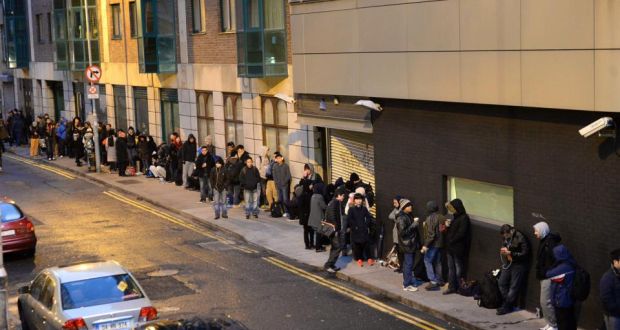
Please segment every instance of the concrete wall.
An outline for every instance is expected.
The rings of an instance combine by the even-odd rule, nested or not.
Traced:
[[[438,1],[400,0],[336,0],[293,5],[291,14],[295,93],[357,95],[392,98],[447,101],[620,112],[620,77],[616,73],[620,67],[620,9],[616,0],[445,0]]]

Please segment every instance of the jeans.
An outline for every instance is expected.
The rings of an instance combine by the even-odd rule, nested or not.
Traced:
[[[620,317],[617,317],[605,315],[604,318],[607,330],[620,330]]]
[[[557,327],[557,323],[555,315],[555,310],[552,304],[551,287],[551,279],[545,279],[540,281],[541,288],[540,295],[540,304],[543,314],[543,316],[547,323],[553,327]]]
[[[458,290],[459,286],[459,282],[463,277],[463,270],[464,270],[462,257],[458,256],[448,253],[447,257],[448,269],[449,273],[448,277],[449,289],[454,290]]]
[[[290,199],[290,185],[286,185],[285,187],[277,187],[278,200],[280,201],[283,206],[285,213],[289,213],[289,211],[287,205]]]
[[[440,284],[442,281],[441,276],[442,272],[441,267],[441,249],[436,247],[429,247],[424,256],[424,262],[426,269],[427,275],[432,284]]]
[[[259,190],[257,189],[252,190],[246,189],[244,189],[245,211],[246,216],[254,215],[257,216],[259,212],[258,208],[258,204]]]
[[[227,215],[227,209],[225,204],[226,200],[227,191],[225,190],[224,190],[220,192],[214,188],[213,193],[213,205],[215,213],[215,217],[219,217],[220,215],[225,216]]]
[[[210,194],[210,190],[209,179],[207,176],[203,176],[199,178],[200,188],[200,200],[205,202],[207,198]]]
[[[188,176],[190,176],[191,175],[195,165],[194,164],[193,162],[185,161],[183,162],[182,175],[183,186],[188,188],[187,180],[188,182]]]
[[[503,308],[507,309],[511,309],[515,306],[518,297],[523,285],[522,285],[526,275],[527,269],[527,265],[523,264],[517,264],[513,263],[508,269],[502,269],[498,283],[500,291],[504,300]]]
[[[413,272],[415,256],[415,253],[404,253],[403,256],[402,273],[403,271],[403,287],[405,288],[409,286],[415,286],[416,284],[415,278]]]
[[[340,238],[337,232],[330,239],[331,247],[328,260],[325,264],[324,268],[335,268],[337,260],[341,252]]]
[[[136,165],[135,161],[137,157],[137,151],[135,147],[133,148],[128,148],[129,165],[135,167]]]

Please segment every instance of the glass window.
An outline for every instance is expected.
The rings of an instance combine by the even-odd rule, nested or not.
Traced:
[[[202,32],[204,31],[203,18],[203,10],[202,1],[205,1],[203,0],[191,0],[192,18],[192,31],[195,33]]]
[[[214,120],[213,99],[213,95],[210,93],[197,93],[197,110],[198,130],[198,134],[199,144],[204,144],[208,135],[212,135],[211,136],[213,140],[215,134],[214,127]]]
[[[47,277],[41,293],[39,301],[40,301],[42,305],[48,309],[52,309],[51,308],[53,304],[53,301],[55,289],[55,284],[53,280],[51,278]]]
[[[286,103],[279,99],[272,97],[264,97],[262,105],[263,125],[263,131],[264,143],[273,151],[279,151],[286,157],[288,153],[288,115]]]
[[[85,105],[84,94],[84,89],[85,87],[83,83],[73,83],[73,89],[75,108],[75,116],[79,116],[82,120],[82,121],[86,121]]]
[[[23,217],[23,213],[21,211],[16,205],[7,203],[0,203],[0,218],[2,223],[5,223],[15,221],[20,219]]]
[[[61,284],[61,295],[62,309],[67,310],[121,302],[144,298],[143,294],[133,279],[129,274],[115,275],[64,283]]]
[[[146,87],[133,87],[135,116],[136,128],[140,133],[149,134],[148,106],[147,91]]]
[[[53,42],[52,23],[52,17],[51,13],[47,13],[47,20],[48,38],[48,42],[51,43]]]
[[[470,216],[474,219],[496,225],[509,224],[514,225],[514,189],[511,187],[462,178],[452,177],[448,177],[448,196],[449,200],[457,198],[462,200]]]
[[[177,68],[176,63],[176,41],[175,2],[174,0],[141,0],[139,9],[141,29],[138,32],[138,51],[140,66],[140,72],[145,73],[153,73],[176,72]]]
[[[95,107],[97,116],[97,120],[100,122],[105,123],[107,122],[107,117],[106,96],[106,85],[104,84],[100,84],[98,85],[100,97],[97,99],[95,99]]]
[[[30,293],[32,297],[36,300],[39,300],[42,291],[46,282],[47,276],[43,275],[39,275],[33,282],[30,288]]]
[[[114,85],[113,88],[114,105],[116,124],[116,129],[122,129],[126,131],[128,127],[127,121],[126,97],[125,86]]]
[[[44,35],[43,30],[43,24],[42,19],[43,21],[43,16],[42,14],[38,14],[35,16],[36,22],[37,36],[37,40],[40,44],[44,43],[43,36]]]
[[[122,39],[121,17],[121,9],[120,4],[113,4],[111,5],[112,17],[112,39]]]
[[[224,96],[225,98],[225,117],[226,139],[227,142],[233,142],[236,144],[243,144],[244,139],[243,120],[243,113],[241,95],[237,94],[229,94]]]
[[[180,120],[178,100],[178,94],[177,90],[171,89],[160,89],[161,108],[162,114],[161,120],[162,120],[162,137],[168,137],[171,133],[180,131]]]
[[[235,10],[235,0],[220,0],[221,18],[221,32],[230,32],[235,30],[236,23]]]
[[[21,68],[28,67],[30,58],[29,34],[28,27],[28,20],[26,14],[26,1],[20,0],[3,0],[5,31],[4,39],[2,43],[5,47],[7,63],[9,68]]]
[[[136,5],[135,1],[133,1],[129,3],[129,5],[130,33],[132,38],[133,38],[137,37],[137,16]]]

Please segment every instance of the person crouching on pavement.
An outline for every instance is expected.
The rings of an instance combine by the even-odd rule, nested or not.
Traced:
[[[529,243],[524,235],[509,224],[503,224],[500,229],[500,233],[503,238],[502,248],[500,250],[500,255],[502,259],[502,269],[498,283],[503,300],[503,305],[496,312],[497,315],[504,315],[512,312],[523,285],[527,273],[529,262],[530,247]]]
[[[370,254],[369,248],[370,240],[370,228],[373,224],[373,219],[368,209],[363,205],[364,197],[360,194],[354,194],[354,206],[349,209],[347,215],[347,225],[351,232],[351,240],[353,248],[353,255],[359,267],[363,267],[364,255],[369,256]],[[374,265],[374,260],[370,257],[367,262],[369,266]]]
[[[330,239],[331,247],[328,259],[324,266],[325,270],[330,273],[334,273],[340,270],[336,265],[337,260],[341,252],[341,225],[344,214],[344,203],[346,192],[343,186],[340,188],[336,189],[334,197],[328,204],[325,213],[325,222],[326,222],[334,226],[335,232],[333,236],[328,239]]]
[[[602,303],[606,327],[607,330],[620,330],[620,249],[616,249],[610,253],[611,261],[611,267],[601,278],[599,287],[600,289],[600,298]]]
[[[396,218],[396,224],[398,236],[398,246],[403,255],[403,266],[401,264],[403,276],[403,290],[413,292],[418,291],[413,272],[415,256],[415,251],[419,249],[421,244],[419,236],[418,226],[419,220],[418,218],[413,218],[413,205],[408,199],[401,199],[399,202],[399,212]]]
[[[576,263],[570,252],[564,245],[560,244],[553,248],[554,257],[556,261],[552,269],[546,272],[546,276],[551,279],[551,300],[555,311],[555,315],[557,319],[557,325],[559,330],[577,330],[577,323],[575,309],[575,301],[571,295],[576,268]]]
[[[229,185],[229,179],[226,171],[224,167],[224,163],[222,158],[218,157],[215,163],[215,167],[212,169],[209,177],[210,179],[211,186],[213,190],[213,205],[215,213],[215,220],[219,219],[221,215],[224,219],[228,218],[227,214],[226,199],[227,194],[227,190],[226,190]]]

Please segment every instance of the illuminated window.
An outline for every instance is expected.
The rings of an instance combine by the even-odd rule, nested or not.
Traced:
[[[197,109],[198,131],[198,137],[200,144],[205,143],[205,139],[208,135],[212,135],[212,140],[215,136],[214,119],[214,114],[213,97],[212,93],[199,92],[197,95]]]
[[[263,137],[264,144],[268,146],[272,152],[278,151],[287,157],[288,153],[288,115],[287,106],[285,102],[279,99],[270,97],[263,98],[262,109]]]
[[[244,139],[243,122],[243,113],[241,95],[237,94],[226,94],[224,97],[224,105],[226,138],[226,142],[233,142],[236,144],[243,144]]]
[[[111,4],[112,18],[112,39],[122,39],[121,13],[121,9],[120,4],[113,4],[112,6]]]
[[[449,200],[457,198],[461,199],[469,215],[473,219],[497,225],[507,224],[514,225],[514,189],[509,186],[500,185],[473,180],[453,177],[448,177],[448,196]]]

